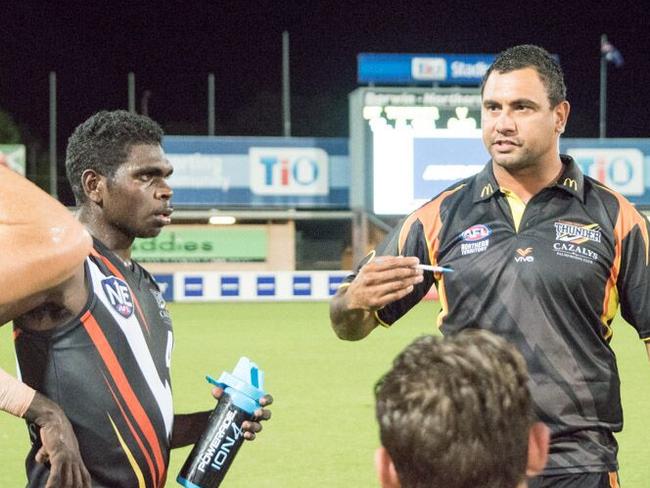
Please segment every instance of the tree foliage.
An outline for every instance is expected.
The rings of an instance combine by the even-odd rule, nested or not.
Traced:
[[[21,140],[19,128],[10,115],[6,112],[0,109],[0,144],[15,144],[20,143]]]

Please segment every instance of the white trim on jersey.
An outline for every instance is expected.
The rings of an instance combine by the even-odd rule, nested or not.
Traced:
[[[88,259],[93,291],[119,325],[131,349],[139,367],[150,389],[156,400],[165,424],[167,436],[171,439],[174,413],[171,386],[167,380],[162,380],[159,375],[149,348],[147,344],[140,324],[134,311],[127,319],[118,312],[111,303],[102,285],[102,281],[110,277],[103,274],[92,259]],[[135,294],[129,289],[131,296]]]

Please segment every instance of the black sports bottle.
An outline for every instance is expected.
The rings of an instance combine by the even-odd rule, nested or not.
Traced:
[[[224,389],[224,393],[209,418],[207,426],[199,440],[195,445],[177,477],[177,482],[187,488],[216,488],[220,485],[244,440],[242,423],[253,418],[253,414],[260,406],[259,401],[265,393],[263,389],[264,373],[249,358],[241,357],[232,373],[223,372],[218,381],[208,376],[207,381]]]

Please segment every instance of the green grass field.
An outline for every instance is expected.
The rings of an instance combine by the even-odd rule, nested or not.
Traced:
[[[271,487],[292,488],[311,486],[334,487],[378,487],[373,468],[373,454],[378,442],[377,428],[374,420],[372,388],[378,377],[388,368],[393,357],[417,335],[433,332],[437,303],[430,302],[421,304],[390,330],[380,329],[358,344],[339,341],[330,330],[326,303],[230,304],[170,304],[174,319],[176,343],[173,358],[173,385],[177,413],[213,408],[210,389],[203,376],[207,373],[218,375],[224,369],[232,369],[240,355],[247,355],[265,369],[267,390],[274,395],[273,417],[256,441],[244,445],[222,485],[230,488]],[[618,356],[623,386],[623,399],[626,423],[624,432],[618,438],[621,445],[620,459],[622,488],[647,488],[650,471],[648,441],[650,430],[645,414],[650,406],[650,367],[643,347],[632,328],[617,318],[613,343]],[[23,459],[29,445],[24,422],[0,413],[0,449],[3,459],[0,475],[0,487],[24,487]],[[0,328],[0,367],[13,371],[15,367],[10,326]],[[173,451],[167,487],[179,486],[173,481],[190,449]]]

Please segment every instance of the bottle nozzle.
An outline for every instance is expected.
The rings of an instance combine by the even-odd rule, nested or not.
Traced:
[[[264,395],[263,387],[264,385],[264,372],[258,368],[257,364],[246,357],[241,357],[239,360],[232,373],[223,372],[218,381],[207,374],[206,380],[213,385],[223,388],[231,387],[237,389],[256,401]]]

